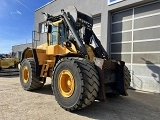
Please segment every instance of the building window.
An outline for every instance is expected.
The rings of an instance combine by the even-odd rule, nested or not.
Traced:
[[[119,2],[124,0],[108,0],[108,5],[114,4]]]
[[[46,33],[48,31],[48,27],[44,24],[46,23],[40,23],[40,33]]]

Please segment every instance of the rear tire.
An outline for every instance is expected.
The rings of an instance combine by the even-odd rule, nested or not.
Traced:
[[[36,70],[35,65],[36,65],[34,61],[34,59],[30,58],[26,59],[24,59],[21,64],[20,71],[20,82],[24,90],[25,90],[29,91],[38,89],[42,88],[45,82],[46,78],[41,78],[43,77],[36,76]]]
[[[63,108],[68,111],[73,111],[79,109],[81,109],[89,105],[94,101],[98,94],[99,88],[99,79],[97,71],[95,69],[94,65],[85,59],[81,58],[75,58],[71,57],[69,58],[64,58],[59,61],[56,65],[54,69],[52,84],[52,88],[56,99],[59,105]],[[64,77],[62,78],[61,75],[63,72],[64,71],[70,71],[67,73],[71,73],[73,75],[68,75],[74,78],[73,79],[72,81],[74,85],[74,91],[68,93],[72,93],[67,96],[64,94],[62,94],[66,91],[62,92],[59,86],[63,86],[64,83],[58,82],[62,80],[63,78],[63,81],[68,80],[68,77]],[[63,85],[60,85],[61,84]]]

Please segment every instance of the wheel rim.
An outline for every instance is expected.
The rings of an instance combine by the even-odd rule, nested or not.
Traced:
[[[29,70],[27,66],[24,66],[22,70],[22,76],[24,83],[27,83],[29,80]]]
[[[74,92],[75,86],[75,82],[73,76],[70,71],[66,70],[64,70],[60,72],[58,79],[58,88],[60,92],[63,97],[67,97],[67,98],[72,96],[72,95]]]

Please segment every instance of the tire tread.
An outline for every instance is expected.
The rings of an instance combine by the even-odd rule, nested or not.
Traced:
[[[98,96],[99,86],[99,79],[98,74],[94,66],[95,65],[91,63],[85,59],[76,57],[66,57],[68,58],[63,58],[59,61],[58,62],[56,65],[54,69],[55,72],[57,68],[60,63],[64,61],[69,61],[74,63],[75,67],[75,68],[79,70],[79,74],[81,78],[80,78],[83,82],[83,86],[82,84],[83,92],[82,90],[80,97],[78,98],[80,98],[74,106],[70,108],[64,108],[62,105],[61,107],[68,111],[73,111],[79,109],[81,109],[89,105],[93,102],[94,102],[95,98]],[[59,102],[58,99],[57,102]]]
[[[29,64],[29,66],[31,70],[30,72],[31,72],[30,84],[29,85],[27,88],[24,88],[25,90],[30,91],[42,88],[44,84],[44,82],[41,82],[38,80],[42,79],[40,77],[36,76],[36,72],[35,63],[33,58],[29,58],[25,59],[22,63],[23,65],[24,62],[28,62]]]

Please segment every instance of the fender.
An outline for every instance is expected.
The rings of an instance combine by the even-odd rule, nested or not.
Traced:
[[[28,47],[26,49],[25,48],[22,54],[22,56],[20,62],[22,63],[23,60],[29,58],[33,58],[35,63],[36,63],[36,67],[35,65],[36,70],[36,74],[38,77],[40,73],[39,70],[39,63],[37,55],[36,49]]]
[[[79,54],[72,53],[68,53],[66,54],[60,54],[56,55],[56,60],[54,66],[53,64],[53,68],[54,68],[57,62],[62,58],[67,57],[78,57],[82,58],[84,57]],[[54,69],[53,70],[53,75],[54,73]]]

